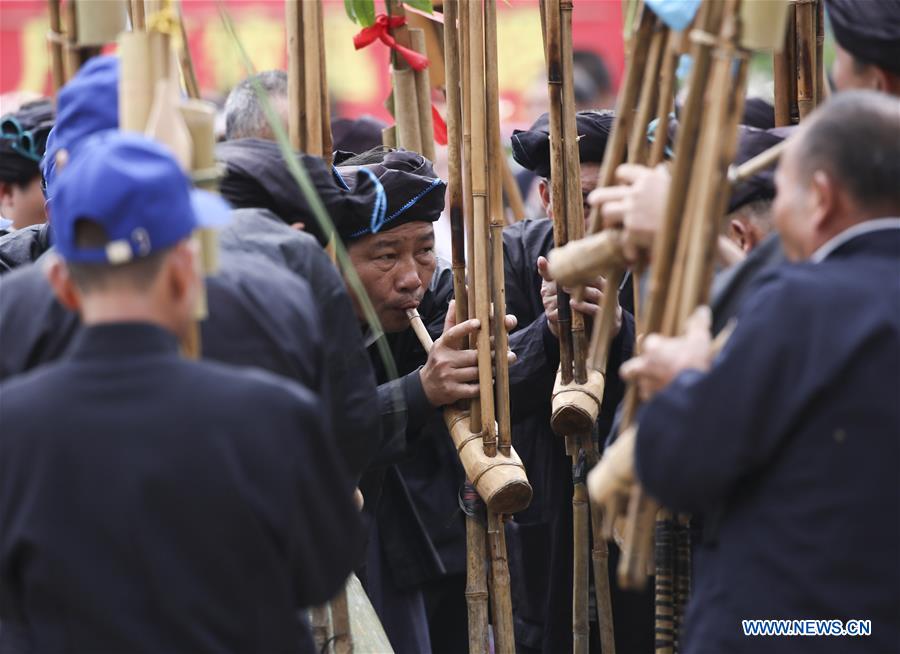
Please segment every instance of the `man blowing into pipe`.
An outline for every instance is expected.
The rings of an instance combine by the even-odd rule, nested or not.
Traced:
[[[382,466],[364,477],[361,486],[367,505],[377,516],[370,540],[365,576],[366,589],[397,652],[452,651],[466,648],[465,565],[465,531],[457,497],[465,477],[439,409],[458,400],[477,397],[479,391],[476,352],[465,348],[468,337],[480,328],[479,320],[471,319],[457,326],[450,303],[452,288],[451,269],[435,256],[433,223],[444,208],[445,183],[436,176],[430,162],[415,153],[400,150],[376,151],[350,158],[339,152],[335,159],[341,182],[354,191],[378,181],[371,193],[371,213],[366,217],[336,216],[337,228],[385,333],[367,335],[377,379],[385,443],[379,455]],[[427,355],[410,326],[407,310],[417,308],[436,343]],[[386,339],[400,376],[392,381],[378,351],[377,339]],[[355,297],[358,319],[365,319],[359,298]],[[508,315],[507,328],[516,322]]]
[[[66,358],[0,385],[3,424],[0,445],[0,650],[14,652],[83,652],[316,651],[300,609],[328,600],[342,585],[359,555],[360,522],[352,497],[353,487],[322,424],[318,396],[281,376],[179,357],[178,344],[189,332],[202,285],[192,231],[228,220],[228,206],[214,195],[190,189],[189,181],[165,148],[141,136],[105,132],[84,145],[61,174],[54,197],[53,238],[63,263],[53,269],[52,284],[62,303],[78,311],[85,326]]]
[[[895,652],[900,636],[897,617],[900,606],[900,502],[897,491],[900,415],[900,185],[900,100],[872,92],[846,92],[825,103],[805,121],[783,155],[776,176],[774,220],[790,262],[760,276],[739,313],[736,329],[718,357],[711,352],[708,312],[695,314],[682,338],[647,337],[643,354],[622,367],[623,376],[636,382],[647,402],[639,417],[636,437],[620,437],[589,481],[592,499],[615,514],[634,472],[648,493],[672,510],[704,514],[715,527],[696,551],[694,592],[687,610],[682,652],[712,652]],[[871,619],[871,635],[863,637],[783,638],[744,637],[742,619]]]

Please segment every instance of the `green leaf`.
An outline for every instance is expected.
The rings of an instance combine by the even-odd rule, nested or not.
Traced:
[[[372,25],[375,23],[375,9],[374,0],[349,0],[352,2],[357,20],[364,28]]]
[[[408,5],[413,8],[427,13],[433,13],[433,7],[432,0],[403,0],[404,4]]]
[[[345,11],[348,17],[352,22],[357,23],[359,22],[356,16],[355,11],[353,0],[344,0],[344,5]]]

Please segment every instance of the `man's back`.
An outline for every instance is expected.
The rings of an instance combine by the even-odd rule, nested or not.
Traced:
[[[297,608],[323,602],[336,591],[356,561],[359,522],[351,500],[352,487],[318,419],[316,397],[299,386],[267,374],[179,358],[174,337],[155,326],[125,323],[84,329],[66,359],[0,386],[0,617],[0,651],[297,651],[311,646],[306,627],[297,617]]]
[[[900,232],[897,228],[856,236],[821,262],[783,267],[768,276],[745,305],[732,338],[710,374],[685,373],[649,404],[640,423],[637,454],[638,471],[647,489],[674,509],[704,512],[716,526],[714,541],[697,550],[695,592],[685,635],[686,652],[755,651],[764,643],[741,635],[741,618],[873,620],[873,635],[867,638],[765,639],[767,651],[801,652],[804,643],[816,651],[887,651],[897,643],[896,615],[900,600],[900,528],[896,487],[900,426]]]

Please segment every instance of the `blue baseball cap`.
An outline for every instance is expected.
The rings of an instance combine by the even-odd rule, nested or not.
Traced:
[[[118,107],[118,90],[120,71],[119,59],[114,56],[98,56],[89,60],[68,83],[60,89],[57,99],[57,111],[56,122],[49,136],[41,168],[45,184],[45,196],[52,199],[57,153],[63,149],[67,150],[70,157],[82,141],[89,136],[101,131],[119,128]]]
[[[191,234],[196,228],[220,226],[229,220],[229,205],[217,195],[192,188],[188,178],[165,147],[137,133],[108,131],[97,135],[83,143],[57,179],[51,221],[51,239],[63,259],[70,263],[122,264],[174,245]],[[75,228],[79,219],[92,221],[103,227],[109,239],[105,247],[87,249],[76,247]]]

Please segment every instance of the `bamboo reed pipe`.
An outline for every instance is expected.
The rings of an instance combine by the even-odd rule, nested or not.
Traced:
[[[693,64],[689,92],[682,113],[682,120],[677,137],[676,153],[671,190],[668,197],[662,229],[655,240],[653,272],[648,289],[647,309],[643,318],[642,334],[660,330],[665,310],[665,300],[669,294],[670,273],[676,253],[680,221],[686,200],[686,193],[696,149],[696,143],[706,81],[710,66],[710,49],[714,40],[703,38],[702,34],[718,33],[722,10],[719,3],[703,3],[696,19],[699,34],[691,39]],[[631,492],[625,529],[625,541],[618,572],[620,585],[626,588],[641,588],[645,582],[656,509],[655,504],[637,484]],[[632,387],[626,394],[626,407],[628,422],[622,424],[626,427],[630,425],[637,402],[637,395]]]
[[[306,151],[306,110],[304,97],[305,89],[305,71],[303,45],[303,15],[301,3],[296,0],[285,0],[285,16],[287,36],[288,58],[288,102],[289,106],[288,127],[290,143],[293,149],[299,151]]]
[[[830,92],[824,70],[824,56],[823,52],[825,35],[824,0],[818,0],[816,7],[816,106],[829,98]]]
[[[491,570],[491,605],[493,621],[493,629],[496,654],[515,654],[515,645],[510,582],[507,558],[507,551],[504,526],[501,516],[488,510],[488,543],[490,548]]]
[[[412,49],[412,43],[409,34],[409,29],[406,24],[396,27],[390,28],[390,34],[396,40],[399,45]],[[406,13],[403,5],[400,0],[385,0],[385,5],[388,17],[405,17]],[[395,51],[391,50],[391,65],[394,70],[399,70],[407,69],[408,65],[405,59]]]
[[[321,119],[321,114],[326,99],[322,97],[322,82],[323,64],[321,60],[324,55],[319,49],[319,41],[321,0],[307,0],[301,2],[302,24],[302,47],[304,71],[304,120],[306,132],[305,143],[307,153],[317,156],[324,156],[323,125]]]
[[[473,5],[468,13],[469,35],[470,101],[471,131],[471,188],[473,199],[473,214],[474,230],[471,235],[474,245],[474,259],[475,275],[474,279],[476,310],[475,316],[481,321],[482,328],[478,331],[477,342],[482,430],[485,452],[489,456],[495,456],[497,450],[490,336],[490,299],[490,255],[488,225],[488,200],[486,147],[485,136],[487,132],[484,99],[483,95],[475,94],[475,89],[485,89],[484,44],[484,16],[480,8]]]
[[[319,74],[321,105],[320,110],[322,140],[321,144],[322,158],[330,165],[333,159],[333,141],[331,127],[331,108],[330,97],[328,89],[327,74],[324,20],[324,6],[320,0],[317,12],[317,32],[320,70]]]
[[[190,99],[200,99],[200,90],[195,71],[191,54],[180,0],[174,0],[176,10],[178,35],[180,47],[178,49],[179,64],[187,95]]]
[[[569,241],[568,230],[566,191],[566,172],[563,137],[563,123],[564,119],[562,103],[563,85],[561,13],[558,0],[545,0],[544,14],[546,29],[545,33],[549,106],[551,208],[553,212],[553,231],[555,247],[562,247]],[[560,375],[563,386],[569,384],[574,380],[574,356],[571,329],[571,313],[568,294],[557,284],[558,337],[560,352]]]
[[[731,166],[728,171],[728,182],[733,185],[737,184],[748,179],[754,175],[764,170],[773,166],[778,162],[788,143],[788,140],[784,140],[750,159],[739,166]]]
[[[797,102],[800,120],[805,119],[816,106],[816,79],[817,73],[816,50],[816,9],[815,0],[799,0],[796,6],[796,37],[797,59],[796,84],[797,88]]]
[[[651,114],[656,107],[660,73],[668,29],[658,20],[653,31],[642,85],[628,143],[627,162],[632,163],[646,163],[648,147],[646,132]]]
[[[573,493],[572,500],[573,522],[573,597],[572,601],[573,633],[573,654],[586,654],[589,650],[589,552],[589,532],[588,499],[584,476],[584,460],[579,455],[580,450],[576,444],[573,459]]]
[[[431,86],[429,68],[419,71],[414,71],[415,83],[422,155],[431,161],[435,159],[434,124],[431,108]],[[409,28],[409,34],[412,45],[412,49],[424,55],[427,54],[425,34],[422,29]]]
[[[461,92],[459,29],[457,25],[459,10],[459,0],[444,0],[444,50],[448,140],[448,202],[450,211],[453,278],[457,325],[467,319],[469,314],[469,304],[466,286],[466,268],[463,190]],[[486,561],[485,527],[473,516],[467,514],[465,519],[466,529],[466,590],[469,654],[489,654],[488,597]],[[475,495],[475,490],[467,484],[467,492]]]
[[[628,60],[616,107],[616,118],[605,149],[597,186],[604,187],[611,186],[615,178],[615,169],[624,160],[625,148],[633,113],[641,82],[641,76],[647,59],[655,16],[649,8],[643,6],[639,15],[639,26],[634,32],[628,47]],[[598,232],[602,224],[599,206],[593,206],[589,216],[587,233],[592,234]]]
[[[508,348],[508,335],[505,323],[506,304],[505,295],[503,241],[502,233],[505,226],[502,198],[502,172],[505,164],[501,142],[499,110],[499,101],[496,0],[484,0],[484,19],[485,29],[486,133],[488,173],[488,200],[491,258],[491,282],[493,313],[491,324],[494,342],[495,398],[495,410],[498,427],[498,449],[502,455],[509,456],[511,447],[511,415],[509,399],[510,386],[507,354]]]
[[[467,568],[466,595],[467,607],[469,654],[489,654],[490,646],[488,608],[489,596],[487,582],[487,571],[485,563],[487,554],[485,527],[474,517],[466,515]]]
[[[591,520],[592,544],[591,561],[593,572],[595,595],[601,650],[602,654],[615,654],[615,645],[612,604],[611,600],[607,538],[605,537],[602,511],[594,503],[589,503]]]
[[[146,29],[145,13],[144,0],[131,0],[130,3],[132,10],[131,16],[132,18],[132,31],[142,31]]]
[[[562,116],[563,156],[565,173],[566,233],[567,241],[581,239],[584,235],[584,202],[582,194],[574,90],[573,52],[572,35],[572,0],[561,0],[559,4],[560,18],[560,58],[562,65]],[[570,310],[573,366],[573,379],[578,384],[584,384],[588,381],[586,363],[587,343],[584,315],[575,310]]]
[[[421,154],[422,145],[416,86],[415,71],[409,68],[392,70],[394,115],[397,129],[398,146]]]
[[[48,40],[50,48],[51,62],[51,76],[54,96],[66,82],[63,51],[63,40],[60,4],[60,0],[48,0],[50,31],[48,35]]]
[[[446,0],[444,7],[444,49],[448,143],[448,205],[450,217],[453,282],[457,325],[468,319],[468,298],[465,275],[465,228],[463,211],[462,164],[462,132],[459,46],[457,22],[458,12],[458,0]]]
[[[471,282],[467,288],[468,296],[468,317],[476,316],[476,276],[474,252],[474,196],[472,192],[472,133],[471,114],[472,92],[471,79],[469,11],[471,2],[461,2],[456,5],[458,9],[458,31],[460,47],[460,79],[463,139],[461,152],[463,164],[462,170],[463,206],[466,240],[467,279]],[[481,408],[480,397],[470,400],[470,427],[473,433],[482,433]],[[478,334],[469,336],[469,349],[476,349]]]
[[[508,163],[504,159],[502,172],[503,178],[503,189],[504,197],[509,208],[511,216],[511,222],[518,222],[525,219],[526,215],[526,211],[524,201],[519,187]]]
[[[396,131],[396,126],[390,126],[382,129],[382,142],[383,146],[390,148],[397,148]]]
[[[659,77],[659,93],[656,117],[657,123],[654,141],[651,147],[647,164],[653,168],[664,160],[668,136],[669,115],[673,108],[674,102],[674,91],[677,66],[680,56],[682,33],[668,30]]]

